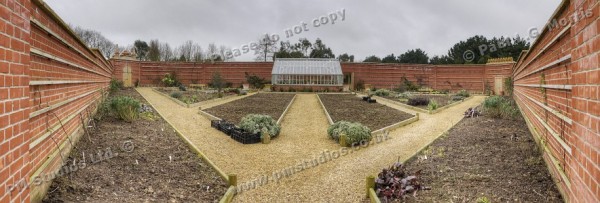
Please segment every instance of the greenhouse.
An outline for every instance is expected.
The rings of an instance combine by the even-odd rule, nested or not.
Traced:
[[[305,58],[294,58],[292,59],[276,59],[273,66],[272,73],[272,84],[275,85],[311,86],[343,86],[343,74],[339,60],[335,59]]]

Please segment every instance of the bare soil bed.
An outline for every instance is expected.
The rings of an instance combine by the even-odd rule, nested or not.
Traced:
[[[450,95],[438,94],[439,95],[431,94],[413,94],[409,97],[412,98],[421,97],[429,99],[431,101],[436,101],[438,105],[438,108],[448,105],[452,103],[457,102],[452,100],[452,96]],[[407,100],[400,100],[399,98],[395,97],[394,97],[392,93],[390,96],[383,97],[392,100],[401,102],[405,104],[407,104]],[[414,106],[416,107],[428,110],[428,105],[420,105],[418,106]]]
[[[56,178],[50,187],[43,202],[214,202],[219,200],[227,190],[227,185],[211,167],[200,159],[163,119],[153,110],[141,118],[131,123],[121,121],[110,115],[101,118],[90,131],[90,135],[83,135],[70,155],[66,158],[69,166],[74,160],[80,164],[84,153],[86,158],[86,167]],[[114,94],[131,96],[145,104],[149,104],[134,89],[125,89]],[[96,163],[92,163],[90,155],[102,152],[104,158],[95,158]],[[106,156],[108,151],[112,152],[111,156]]]
[[[480,198],[486,197],[491,202],[563,202],[561,196],[549,174],[545,164],[531,134],[522,118],[515,120],[496,119],[485,117],[465,118],[450,130],[448,135],[437,140],[427,149],[411,160],[407,162],[406,167],[411,173],[422,169],[422,184],[431,187],[431,190],[419,191],[416,198],[411,197],[407,198],[408,202],[475,202]]]
[[[243,117],[249,114],[262,114],[271,116],[275,120],[279,119],[279,118],[294,96],[294,94],[286,94],[264,93],[259,93],[254,95],[217,106],[203,110],[206,112],[237,125]]]
[[[211,92],[203,90],[199,90],[191,88],[188,88],[187,91],[182,91],[175,87],[174,88],[170,87],[167,88],[164,87],[160,88],[155,88],[160,92],[164,93],[170,97],[174,93],[178,93],[182,96],[175,98],[185,103],[190,104],[196,103],[213,99],[218,98],[218,93],[214,92]],[[228,91],[223,94],[223,96],[235,95],[237,93],[231,92],[233,91]]]
[[[359,122],[374,131],[413,117],[413,115],[392,108],[378,103],[368,103],[355,95],[351,94],[319,94],[320,98],[331,117],[334,122],[341,121]]]

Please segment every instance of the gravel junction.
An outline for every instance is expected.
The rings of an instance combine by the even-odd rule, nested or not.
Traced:
[[[315,94],[299,94],[282,122],[282,134],[268,145],[261,144],[243,145],[231,139],[225,139],[221,133],[210,127],[210,121],[199,114],[197,110],[183,107],[163,97],[149,88],[137,88],[147,101],[190,140],[226,173],[238,175],[238,183],[242,183],[260,178],[310,159],[320,156],[323,152],[340,150],[340,146],[327,138],[326,130],[328,126],[328,122]],[[388,134],[391,139],[317,166],[242,193],[233,198],[235,202],[263,202],[284,201],[321,202],[325,201],[344,202],[358,202],[364,200],[364,180],[369,175],[375,175],[383,168],[399,159],[403,161],[412,156],[462,119],[462,113],[468,108],[480,104],[485,97],[477,96],[474,98],[434,115],[421,114],[419,121],[392,131]],[[391,103],[380,102],[393,108],[412,114],[417,112]],[[228,102],[228,99],[199,107],[204,109]]]

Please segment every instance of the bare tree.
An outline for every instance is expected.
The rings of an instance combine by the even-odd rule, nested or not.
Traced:
[[[88,47],[95,48],[99,49],[102,54],[106,57],[111,57],[111,56],[114,52],[116,48],[116,45],[105,37],[99,32],[94,30],[87,29],[77,26],[72,29]]]
[[[173,52],[169,44],[165,42],[166,43],[161,43],[159,47],[160,53],[161,62],[162,61],[169,61],[173,60]]]
[[[221,45],[218,50],[219,50],[220,55],[223,57],[222,60],[223,61],[232,61],[233,59],[231,51],[232,50],[223,45]]]
[[[192,46],[192,54],[191,61],[198,62],[202,62],[204,59],[204,54],[202,48],[199,44],[195,43]]]
[[[222,60],[222,56],[218,55],[220,54],[218,48],[215,43],[210,43],[208,46],[206,53],[206,58],[209,60],[215,60],[219,61]]]
[[[257,55],[258,56],[254,59],[257,61],[272,61],[273,59],[274,53],[277,52],[277,43],[273,39],[268,36],[270,35],[265,34],[258,39],[258,46],[256,50],[255,51],[255,55]]]
[[[177,48],[179,54],[180,60],[187,61],[191,61],[192,57],[193,47],[193,41],[189,40],[187,40],[181,45]]]

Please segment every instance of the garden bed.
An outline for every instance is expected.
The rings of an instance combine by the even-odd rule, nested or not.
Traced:
[[[211,202],[218,201],[223,195],[227,189],[227,184],[211,166],[198,157],[176,133],[173,128],[154,111],[146,113],[139,119],[131,123],[124,122],[112,116],[105,116],[95,123],[96,128],[91,129],[90,135],[83,135],[67,159],[80,161],[84,152],[88,159],[86,167],[56,178],[50,187],[43,202]],[[102,151],[106,151],[108,147],[113,154],[110,158],[94,163],[90,163],[89,155]],[[130,96],[147,105],[148,104],[134,89],[127,89],[114,93],[117,95]],[[131,152],[123,151],[124,143],[130,141],[133,147]]]
[[[161,93],[165,94],[166,96],[174,98],[186,104],[192,104],[217,98],[219,98],[219,94],[214,90],[201,90],[188,87],[186,91],[182,91],[176,87],[160,87],[155,89]],[[233,91],[224,91],[222,97],[233,95],[236,95],[237,93]]]
[[[341,120],[353,122],[358,122],[368,127],[373,131],[386,127],[404,120],[411,119],[414,115],[409,114],[378,103],[368,103],[355,95],[351,94],[319,94],[320,99],[334,122],[341,121]]]
[[[534,140],[522,118],[515,120],[496,119],[485,117],[465,118],[452,128],[447,135],[435,141],[431,145],[405,164],[411,173],[422,169],[421,176],[422,183],[432,189],[418,192],[417,199],[411,196],[407,198],[408,202],[476,202],[485,198],[492,202],[562,202],[561,196],[550,175]]]
[[[403,103],[408,105],[408,99],[411,98],[415,98],[419,97],[428,99],[430,101],[436,101],[438,109],[453,103],[461,101],[461,100],[456,101],[452,99],[453,95],[439,94],[409,94],[408,98],[404,98],[404,99],[397,97],[398,93],[393,93],[388,96],[384,96],[383,98]],[[413,106],[419,108],[426,110],[429,110],[427,105],[416,105],[418,106]]]
[[[263,93],[259,93],[248,97],[203,110],[203,111],[222,119],[233,123],[237,125],[243,117],[249,114],[259,114],[268,115],[277,120],[281,116],[288,105],[295,95],[293,94],[281,94]]]

